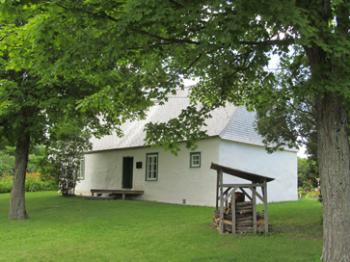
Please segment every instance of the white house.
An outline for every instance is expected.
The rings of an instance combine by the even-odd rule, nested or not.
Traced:
[[[108,189],[112,190],[123,189],[142,191],[141,199],[172,203],[184,203],[194,205],[201,205],[214,206],[216,195],[216,171],[209,169],[212,162],[241,170],[263,175],[274,179],[268,186],[268,201],[274,201],[297,200],[297,155],[295,150],[287,149],[270,154],[266,152],[261,137],[255,129],[256,114],[248,111],[244,108],[231,105],[214,110],[211,118],[206,121],[208,138],[199,141],[197,150],[191,151],[181,144],[181,151],[176,156],[160,147],[150,147],[144,146],[145,133],[144,128],[147,122],[164,122],[178,115],[182,109],[188,105],[187,91],[181,91],[164,105],[155,105],[149,111],[145,120],[125,123],[122,127],[125,136],[108,135],[100,139],[92,139],[92,150],[85,153],[80,179],[77,183],[75,190],[75,195],[91,196],[91,189]],[[226,176],[225,181],[239,182],[240,179]]]

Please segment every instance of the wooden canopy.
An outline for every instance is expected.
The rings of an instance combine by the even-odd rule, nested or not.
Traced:
[[[251,228],[253,232],[258,232],[257,223],[257,215],[256,208],[257,198],[263,202],[264,208],[264,232],[267,233],[269,229],[268,220],[268,212],[267,189],[267,183],[275,179],[268,177],[232,168],[214,163],[211,163],[211,169],[217,170],[216,199],[216,212],[219,212],[219,228],[221,233],[225,232],[225,217],[224,210],[231,210],[231,219],[230,223],[231,231],[234,235],[237,232],[248,232]],[[246,223],[247,221],[240,222],[238,219],[242,219],[236,211],[236,203],[235,194],[239,190],[251,201],[246,203],[251,207],[252,211],[250,217],[247,218],[251,220],[252,227],[242,227],[242,222]],[[246,183],[224,184],[223,179],[223,173],[250,181],[252,183]],[[259,187],[261,189],[261,193],[257,192]],[[251,190],[251,193],[247,192]],[[229,203],[230,199],[232,203]]]
[[[272,178],[244,171],[224,166],[214,163],[211,164],[211,169],[213,169],[219,171],[221,170],[224,173],[234,176],[244,179],[248,180],[254,183],[258,183],[269,182],[274,180],[274,178]]]

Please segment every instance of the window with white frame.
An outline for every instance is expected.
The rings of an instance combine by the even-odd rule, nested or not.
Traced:
[[[158,177],[158,153],[147,153],[146,156],[146,181],[157,181]]]
[[[201,153],[199,152],[191,152],[190,155],[190,168],[200,168],[201,166]]]
[[[85,161],[83,157],[81,160],[80,158],[80,163],[79,170],[77,178],[78,180],[82,180],[85,179]]]

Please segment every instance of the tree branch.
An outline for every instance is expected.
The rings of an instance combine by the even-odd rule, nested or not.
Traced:
[[[142,30],[141,29],[131,28],[132,31],[151,37],[158,40],[162,41],[163,44],[173,43],[176,44],[192,44],[199,45],[200,43],[201,42],[191,40],[189,39],[170,38],[160,36],[156,34]]]
[[[185,5],[181,3],[177,2],[179,1],[173,0],[169,0],[169,2],[170,2],[176,6],[177,7],[181,8],[185,7]]]
[[[240,41],[240,44],[246,45],[259,46],[279,45],[289,45],[295,43],[295,39],[293,38],[288,38],[284,39],[269,40],[259,41]]]
[[[201,43],[199,42],[188,39],[173,38],[165,37],[140,29],[131,27],[130,30],[136,33],[138,33],[159,40],[164,44],[172,43],[179,44],[193,44],[197,45]],[[73,7],[67,7],[61,4],[56,2],[55,4],[60,7],[66,10],[74,11],[87,14],[93,17],[100,19],[107,19],[114,22],[118,22],[120,21],[116,18],[110,15],[105,12],[100,12],[98,13],[90,11],[86,9],[77,8]]]

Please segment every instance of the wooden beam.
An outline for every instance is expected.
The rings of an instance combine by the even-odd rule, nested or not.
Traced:
[[[252,200],[251,196],[241,187],[238,188],[243,192],[245,196],[248,196],[246,197],[250,200]]]
[[[252,184],[223,184],[223,187],[234,187],[238,188],[239,187],[247,188],[260,187],[264,185],[260,183],[254,183]]]
[[[233,187],[229,187],[224,191],[224,195],[228,193],[228,191]]]
[[[256,195],[263,203],[264,201],[264,200],[262,196],[256,191]],[[263,187],[264,186],[260,187],[263,188]],[[262,188],[262,190],[263,190],[263,189]]]
[[[220,223],[219,221],[220,231],[222,233],[224,233],[224,208],[223,206],[224,202],[223,196],[224,198],[223,191],[223,174],[222,170],[218,170],[220,185]]]
[[[256,233],[257,231],[257,223],[256,206],[256,189],[254,186],[252,189],[252,200],[253,216],[253,232]]]
[[[230,205],[228,203],[229,199],[230,195],[229,197],[229,191],[233,188],[229,187],[223,192],[223,194],[225,197],[225,207],[227,207]]]
[[[268,183],[264,182],[264,186],[262,187],[263,191],[263,193],[264,201],[263,199],[264,205],[264,230],[265,234],[267,234],[269,230],[268,227],[269,223],[268,225],[268,207],[267,190],[267,184]]]
[[[231,192],[231,209],[232,215],[231,213],[232,221],[232,234],[235,234],[236,232],[236,215],[235,208],[236,204],[235,201],[235,193],[236,189],[235,186]]]

